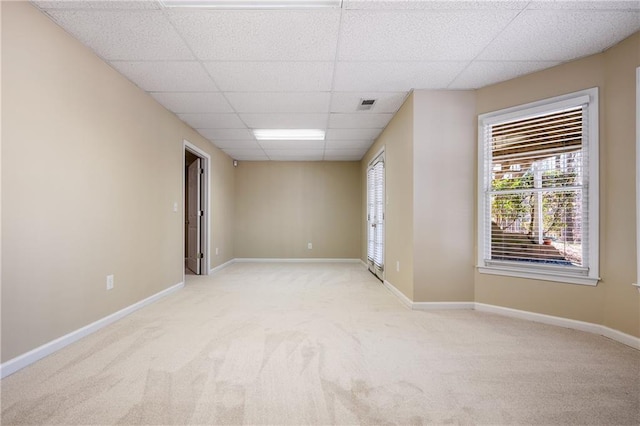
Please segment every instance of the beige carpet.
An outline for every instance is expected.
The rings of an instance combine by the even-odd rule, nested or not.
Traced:
[[[640,352],[600,336],[472,311],[417,312],[408,310],[358,264],[235,264],[210,277],[188,276],[185,289],[160,301],[1,381],[2,424],[372,424],[597,424],[640,424]]]

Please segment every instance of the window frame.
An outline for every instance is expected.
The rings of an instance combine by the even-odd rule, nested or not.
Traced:
[[[478,119],[477,220],[477,269],[481,273],[575,284],[595,286],[600,279],[599,274],[599,115],[598,88],[596,87],[478,115]],[[486,222],[485,210],[488,188],[485,152],[484,126],[518,119],[559,109],[588,103],[587,109],[586,139],[588,158],[588,184],[586,188],[588,219],[587,242],[588,246],[587,269],[581,268],[554,267],[549,265],[523,264],[507,261],[489,263],[485,261],[485,244],[489,235],[491,224]]]

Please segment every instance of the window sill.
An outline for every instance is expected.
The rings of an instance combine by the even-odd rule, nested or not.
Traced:
[[[601,278],[595,278],[589,277],[555,273],[543,271],[536,271],[516,267],[498,266],[490,265],[492,266],[478,266],[477,268],[480,273],[531,279],[557,282],[562,283],[574,284],[592,286],[596,286]]]

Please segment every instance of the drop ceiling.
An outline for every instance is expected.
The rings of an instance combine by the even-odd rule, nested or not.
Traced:
[[[628,1],[411,1],[343,0],[338,7],[317,9],[227,10],[166,8],[157,1],[33,1],[54,21],[194,129],[236,160],[317,161],[359,161],[413,89],[474,89],[523,75],[605,50],[640,29],[640,0]],[[305,128],[326,130],[326,141],[256,141],[251,131],[255,128]],[[361,99],[377,99],[372,109],[365,111],[357,110]]]

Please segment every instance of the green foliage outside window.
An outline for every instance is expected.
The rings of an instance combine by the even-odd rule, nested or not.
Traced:
[[[532,237],[537,236],[536,218],[538,210],[536,205],[537,199],[537,193],[534,189],[534,174],[529,170],[523,173],[505,173],[500,177],[496,176],[492,181],[492,190],[496,192],[492,198],[492,220],[503,230],[509,229],[517,223],[520,232]],[[542,191],[542,226],[544,235],[563,239],[572,243],[579,237],[574,234],[572,226],[576,212],[577,191],[573,190],[557,190],[563,187],[570,187],[576,185],[577,174],[573,172],[563,172],[557,169],[542,172],[542,189],[549,187],[550,191]],[[509,191],[532,189],[531,193],[527,191],[513,193]],[[501,194],[502,190],[507,193]]]

